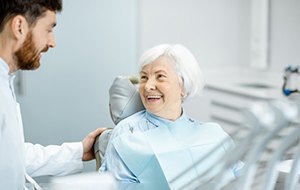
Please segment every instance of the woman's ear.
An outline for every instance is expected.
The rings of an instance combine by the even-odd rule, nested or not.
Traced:
[[[183,77],[180,76],[179,78],[179,82],[181,90],[181,96],[183,99],[186,95],[185,89],[184,86],[184,81]]]
[[[182,88],[181,95],[182,98],[185,98],[186,97],[186,93],[184,89],[185,88]]]
[[[184,98],[185,98],[187,94],[186,93],[186,89],[185,91],[184,85],[183,78],[180,82],[181,90],[181,97]]]
[[[12,17],[11,25],[11,29],[12,33],[16,39],[21,39],[23,36],[23,38],[26,37],[28,29],[28,23],[25,17],[20,15],[19,15]]]

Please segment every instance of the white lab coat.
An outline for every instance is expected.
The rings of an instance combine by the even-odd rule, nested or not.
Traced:
[[[65,143],[60,146],[54,145],[50,145],[45,147],[38,144],[34,145],[30,143],[25,143],[25,169],[26,173],[32,177],[40,176],[45,175],[51,175],[60,176],[81,171],[83,165],[82,162],[82,142],[75,142],[73,143]]]
[[[50,146],[44,147],[40,145],[34,145],[30,143],[24,143],[23,127],[19,105],[16,100],[13,88],[13,75],[9,74],[9,69],[7,64],[0,58],[0,189],[19,190],[24,188],[25,180],[25,172],[32,176],[51,175],[63,175],[79,171],[83,168],[82,159],[83,148],[81,142],[73,143],[65,143],[60,146]]]

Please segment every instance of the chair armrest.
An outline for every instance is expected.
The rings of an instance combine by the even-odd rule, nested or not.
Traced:
[[[98,171],[103,161],[105,153],[107,146],[108,143],[113,129],[109,128],[108,129],[102,132],[96,139],[94,146],[94,152],[96,160],[96,170]]]

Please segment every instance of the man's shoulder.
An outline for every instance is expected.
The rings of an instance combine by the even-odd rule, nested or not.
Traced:
[[[0,112],[4,111],[2,110],[7,110],[9,106],[11,101],[9,97],[8,97],[6,92],[1,89],[1,86],[0,88]]]

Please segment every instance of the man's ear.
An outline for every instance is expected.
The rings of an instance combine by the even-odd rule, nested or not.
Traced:
[[[16,15],[18,16],[13,17],[11,22],[11,26],[12,34],[13,34],[15,38],[19,39],[25,37],[27,33],[28,29],[28,23],[25,17],[21,15]]]

